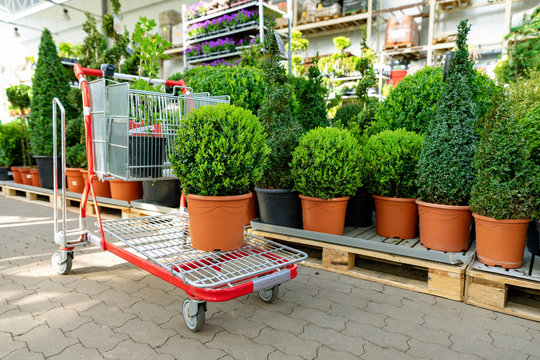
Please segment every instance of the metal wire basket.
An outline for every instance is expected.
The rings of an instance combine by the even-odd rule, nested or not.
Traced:
[[[101,179],[106,176],[111,176],[129,181],[144,180],[175,179],[169,159],[173,153],[176,134],[183,120],[190,112],[203,106],[230,102],[229,96],[211,96],[207,93],[180,95],[131,89],[129,83],[118,83],[102,78],[89,83],[92,123],[92,139],[94,151],[94,169],[97,176]]]

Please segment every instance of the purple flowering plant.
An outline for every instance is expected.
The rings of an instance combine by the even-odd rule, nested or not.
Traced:
[[[239,12],[232,14],[228,14],[198,23],[191,25],[188,29],[188,37],[194,37],[203,34],[208,35],[214,31],[225,30],[232,30],[237,26],[257,19],[259,14],[257,10],[250,11],[242,8]]]

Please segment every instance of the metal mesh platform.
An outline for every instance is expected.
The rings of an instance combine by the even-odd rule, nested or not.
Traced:
[[[194,249],[191,245],[189,230],[189,220],[187,214],[169,214],[163,215],[129,219],[102,221],[104,232],[111,235],[137,252],[170,271],[189,285],[201,288],[215,288],[234,283],[279,269],[307,258],[305,253],[271,241],[248,234],[244,234],[244,246],[236,250],[224,252],[207,252]]]

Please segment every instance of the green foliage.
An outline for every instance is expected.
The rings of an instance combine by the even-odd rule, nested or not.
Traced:
[[[367,185],[369,192],[380,196],[402,198],[415,198],[417,195],[416,178],[415,171],[422,146],[423,140],[423,136],[414,132],[407,131],[403,129],[386,130],[369,138],[364,148],[365,170],[366,174],[368,174]]]
[[[249,46],[243,50],[240,55],[241,60],[238,65],[240,67],[248,67],[259,68],[263,63],[265,59],[265,56],[263,52],[264,45],[259,43],[258,44]]]
[[[302,34],[301,31],[293,29],[291,33],[292,55],[293,53],[292,60],[293,74],[297,76],[301,76],[305,74],[306,70],[302,64],[302,56],[298,55],[299,52],[307,50],[309,44],[309,40],[302,38]],[[287,42],[286,47],[287,52],[289,44]]]
[[[257,118],[250,112],[232,105],[224,104],[220,104],[213,106],[204,106],[192,112],[184,121],[177,134],[174,154],[171,160],[174,172],[178,177],[182,187],[189,194],[212,196],[239,195],[249,192],[252,184],[261,178],[269,150],[265,142],[265,135],[264,130]]]
[[[288,77],[292,86],[296,101],[294,113],[295,118],[306,131],[320,126],[328,126],[328,122],[324,97],[325,89],[322,84],[322,77],[317,67],[313,66],[308,69],[307,79],[303,77]]]
[[[531,108],[540,102],[540,67],[539,69],[531,72],[530,77],[521,79],[517,82],[510,85],[508,89],[508,96],[511,102],[512,116],[517,119],[521,119],[525,117]]]
[[[532,183],[532,199],[534,200],[532,218],[535,220],[540,221],[540,103],[537,103],[529,112],[526,117],[520,121],[523,129],[523,135],[526,141],[528,158],[531,162],[533,169],[531,173],[533,178]]]
[[[338,127],[350,128],[353,122],[356,122],[359,116],[363,109],[363,106],[355,104],[344,104],[338,109],[334,117],[333,122],[333,126]]]
[[[387,98],[382,104],[377,119],[375,132],[386,130],[394,130],[399,128],[403,128],[420,133],[425,133],[430,123],[436,115],[437,109],[437,104],[442,95],[444,86],[442,72],[439,68],[426,67],[412,75],[407,76],[394,87]]]
[[[105,38],[97,27],[96,20],[90,13],[86,12],[86,20],[82,26],[83,31],[87,34],[83,41],[80,51],[80,56],[79,61],[83,67],[99,68],[102,63],[104,63],[103,55],[107,49],[107,43]]]
[[[14,121],[4,125],[0,123],[0,166],[7,167],[17,164],[21,164],[23,159],[22,146],[20,128],[20,120]]]
[[[517,27],[512,29],[505,39],[509,41],[508,58],[499,62],[495,70],[497,80],[501,83],[510,83],[518,81],[521,78],[529,78],[530,72],[536,69],[540,69],[540,5],[529,15],[525,14],[522,23]]]
[[[356,139],[346,129],[328,128],[316,128],[303,135],[300,139],[299,144],[293,152],[292,165],[291,171],[294,179],[294,190],[306,196],[327,199],[354,195],[356,191],[362,184],[362,172],[358,170],[361,159],[361,149]]]
[[[86,149],[85,144],[80,144],[80,143],[72,146],[66,149],[66,163],[68,167],[75,168],[86,168],[87,164],[86,153]]]
[[[347,48],[351,46],[351,40],[348,38],[343,36],[333,37],[333,42],[336,49],[340,52],[342,52]]]
[[[375,60],[375,52],[367,46],[366,37],[366,29],[362,26],[361,32],[362,36],[361,47],[362,54],[357,64],[355,69],[361,77],[357,84],[355,93],[358,98],[358,103],[364,108],[369,103],[368,90],[376,86],[377,80],[373,69],[373,65]]]
[[[448,75],[444,93],[438,105],[434,119],[430,123],[418,164],[418,178],[419,196],[422,200],[427,202],[448,205],[468,205],[472,185],[474,181],[474,173],[471,165],[476,150],[477,136],[475,129],[477,118],[477,112],[471,89],[472,64],[469,58],[467,49],[466,38],[469,28],[466,19],[460,23],[457,42],[458,47]]]
[[[49,29],[43,29],[36,68],[32,82],[33,86],[32,97],[30,106],[31,110],[29,118],[29,132],[31,143],[31,149],[34,155],[52,156],[53,152],[52,102],[55,97],[59,99],[66,109],[66,119],[72,118],[74,111],[72,105],[68,100],[68,94],[70,90],[68,78],[65,75],[64,69],[59,58],[56,47]]]
[[[474,160],[474,167],[476,171],[476,180],[472,188],[470,204],[472,211],[481,215],[497,219],[525,219],[530,217],[533,210],[534,203],[538,204],[538,199],[533,196],[533,183],[535,167],[529,156],[528,149],[521,124],[511,116],[511,111],[507,102],[503,101],[497,110],[496,119],[492,131],[484,133]]]
[[[294,116],[294,94],[285,71],[280,62],[278,46],[275,40],[273,30],[268,33],[266,45],[269,58],[263,65],[265,84],[265,96],[258,113],[260,119],[268,135],[267,143],[271,150],[268,165],[261,180],[258,182],[258,186],[263,188],[288,189],[292,187],[292,181],[290,169],[290,163],[292,159],[292,152],[298,143],[299,138],[303,131],[301,124]]]
[[[138,44],[135,50],[136,55],[140,61],[139,76],[141,76],[145,70],[149,79],[147,85],[150,86],[150,80],[157,77],[160,66],[160,61],[170,57],[163,52],[168,48],[172,45],[172,44],[162,38],[159,33],[151,34],[156,26],[155,20],[144,17],[139,17],[139,19],[135,26],[133,37],[133,41]]]
[[[22,159],[22,163],[25,167],[31,164],[29,148],[29,138],[28,129],[24,114],[24,110],[30,106],[31,98],[30,96],[31,92],[31,87],[24,85],[16,85],[7,88],[6,93],[8,100],[12,106],[19,109],[21,113],[19,124],[19,134],[18,138],[20,142],[20,148]]]
[[[475,69],[472,75],[470,87],[475,104],[476,118],[481,122],[488,112],[496,105],[495,101],[497,93],[500,93],[501,89],[497,86],[495,82],[484,73]]]

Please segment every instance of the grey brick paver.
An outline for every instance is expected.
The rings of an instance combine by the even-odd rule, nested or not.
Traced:
[[[345,317],[336,315],[335,314],[331,315],[320,311],[314,311],[310,309],[305,308],[301,306],[297,306],[294,310],[290,315],[291,318],[302,320],[309,322],[316,325],[321,328],[331,328],[340,331],[345,329],[345,324],[349,319]]]
[[[43,353],[46,357],[60,353],[62,351],[69,346],[79,342],[75,339],[66,337],[61,330],[42,325],[42,326],[37,327],[22,335],[15,337],[15,340],[24,341],[32,352],[36,352]]]
[[[388,294],[384,294],[384,293],[372,290],[359,288],[353,288],[350,295],[354,298],[363,299],[361,300],[376,302],[382,304],[388,304],[392,305],[396,307],[401,307],[402,305],[403,296],[394,295]]]
[[[163,306],[167,306],[176,303],[180,303],[186,295],[180,296],[171,295],[163,290],[153,288],[145,286],[140,288],[133,292],[128,292],[131,296],[143,299],[147,302],[154,303]],[[137,282],[134,282],[139,286],[144,285]]]
[[[213,340],[205,343],[207,347],[224,351],[234,358],[239,360],[258,359],[265,359],[269,353],[273,352],[276,348],[268,345],[258,344],[243,336],[239,335],[233,335],[225,331],[216,334]]]
[[[356,360],[360,358],[349,353],[341,351],[337,351],[330,348],[326,346],[323,346],[318,349],[316,359],[319,360],[325,360],[329,359],[336,360]]]
[[[220,349],[203,345],[202,343],[196,340],[184,338],[178,335],[168,339],[165,344],[155,349],[159,353],[170,354],[176,359],[182,359],[213,360],[218,359],[226,355],[226,352]],[[222,343],[218,342],[215,344],[219,347]]]
[[[299,356],[287,355],[278,350],[276,350],[268,355],[268,360],[302,360],[303,358]]]
[[[111,350],[119,343],[127,339],[129,335],[113,332],[108,326],[91,323],[87,323],[82,325],[78,328],[70,332],[67,332],[66,335],[73,338],[77,338],[85,347],[90,347],[95,348],[102,353]]]
[[[455,315],[448,315],[443,312],[439,314],[435,311],[426,312],[423,316],[424,322],[423,326],[429,329],[435,329],[448,331],[454,334],[459,334],[463,335],[465,330],[468,337],[472,340],[477,341],[475,340],[491,343],[492,339],[488,334],[486,330],[481,326],[483,324],[476,322],[470,322],[467,324],[462,322],[459,316]]]
[[[477,355],[461,353],[450,349],[448,346],[442,346],[436,343],[434,343],[430,337],[425,337],[423,341],[416,339],[412,339],[408,341],[410,348],[406,353],[418,358],[427,357],[433,360],[481,360],[481,358]]]
[[[312,296],[302,293],[298,293],[291,290],[284,290],[281,299],[284,301],[293,302],[304,307],[317,310],[326,311],[330,310],[331,304],[332,306],[332,301],[327,300]]]
[[[158,324],[162,324],[168,322],[172,317],[176,313],[172,313],[163,307],[157,304],[151,303],[145,301],[141,301],[134,304],[130,307],[124,310],[125,313],[132,313],[136,315],[143,320],[152,321]]]
[[[398,351],[395,348],[381,347],[373,343],[369,343],[364,346],[365,353],[361,356],[363,360],[380,360],[385,359],[392,360],[396,359],[403,360],[423,360],[428,358],[422,357],[411,356],[405,353]]]
[[[5,360],[42,360],[46,358],[40,353],[31,352],[25,348],[14,351],[2,359]]]
[[[53,360],[92,360],[103,359],[103,357],[98,350],[91,348],[86,348],[79,343],[72,345],[63,350],[60,354],[47,358]]]
[[[310,340],[301,339],[301,338],[282,331],[278,331],[266,328],[261,331],[259,336],[253,339],[253,341],[260,344],[264,344],[275,347],[278,350],[286,354],[300,356],[306,359],[314,359],[317,353],[317,349],[322,345],[320,343]]]
[[[37,320],[42,320],[46,322],[49,327],[54,328],[60,329],[63,331],[70,331],[75,329],[81,325],[92,321],[92,318],[88,317],[80,316],[76,311],[69,309],[64,308],[60,306],[50,310],[36,317]]]
[[[22,312],[27,313],[31,313],[34,315],[38,315],[46,312],[50,310],[61,306],[60,304],[51,302],[49,298],[40,294],[31,294],[19,299],[12,301],[11,304],[17,305]]]
[[[11,334],[9,333],[0,333],[0,358],[2,358],[12,352],[18,349],[22,348],[26,348],[26,344],[24,342],[20,341],[14,340]]]
[[[149,345],[153,348],[157,347],[165,343],[171,336],[175,335],[175,332],[169,329],[164,329],[160,327],[155,323],[150,321],[145,321],[137,319],[130,320],[124,325],[114,330],[117,333],[123,333],[128,335],[135,341],[139,343],[145,343]]]
[[[316,341],[322,345],[322,344],[334,350],[348,352],[356,356],[360,356],[364,351],[362,346],[366,343],[363,339],[349,337],[332,329],[326,329],[320,328],[312,324],[305,326],[303,333],[298,336],[301,338]]]
[[[425,340],[429,339],[429,342],[441,345],[448,348],[451,344],[449,337],[451,333],[445,330],[431,329],[406,321],[398,320],[391,318],[385,319],[386,325],[383,329],[394,333],[398,333],[412,337],[414,339],[421,340]]]
[[[109,326],[112,329],[124,325],[127,321],[136,317],[136,315],[132,314],[126,313],[117,308],[106,305],[102,303],[99,303],[91,308],[79,313],[83,316],[92,318],[95,323],[97,324]]]
[[[355,337],[359,337],[369,342],[382,347],[392,347],[401,351],[407,351],[409,347],[406,341],[411,337],[383,330],[374,326],[365,324],[360,324],[350,320],[346,325],[346,329],[342,333],[348,336]]]
[[[122,309],[126,309],[128,308],[137,302],[141,301],[141,299],[137,297],[130,296],[130,295],[122,291],[111,289],[112,290],[107,290],[95,296],[94,299],[99,299],[104,303],[109,306],[116,307]]]
[[[333,304],[331,308],[327,313],[331,315],[341,316],[354,321],[358,323],[365,324],[369,324],[381,328],[385,326],[385,320],[388,316],[381,314],[377,313],[373,313],[361,310],[351,305],[347,306],[339,304]],[[351,302],[355,303],[356,299]]]
[[[80,312],[87,310],[95,305],[100,303],[99,299],[91,298],[85,294],[80,294],[72,291],[57,297],[51,299],[51,303],[52,302],[60,304],[66,308],[74,310]]]
[[[153,348],[146,344],[137,343],[130,339],[128,339],[120,343],[113,349],[103,354],[103,358],[108,359],[119,359],[142,360],[146,360],[150,359],[154,360],[174,360],[173,356],[169,354],[158,354]]]
[[[516,350],[525,353],[529,355],[540,357],[540,347],[537,343],[533,343],[529,340],[514,336],[511,332],[505,335],[494,332],[490,332],[490,335],[493,339],[493,345],[498,348],[503,349]]]
[[[451,335],[450,339],[453,343],[450,349],[463,353],[477,355],[483,358],[489,359],[506,360],[525,360],[529,355],[519,351],[504,349],[500,349],[493,346],[492,344],[476,340],[468,336],[470,332],[467,330],[467,336],[455,335]]]
[[[238,335],[242,335],[252,339],[258,336],[263,328],[265,328],[267,325],[261,322],[253,321],[240,316],[231,316],[227,313],[221,312],[221,313],[212,317],[212,319],[207,320],[207,324],[215,325],[224,329],[226,328],[229,333]]]
[[[251,318],[251,320],[263,323],[274,329],[283,331],[298,335],[303,332],[303,327],[308,323],[306,321],[292,318],[288,316],[283,315],[282,313],[271,311],[265,309],[263,310],[261,309],[256,311]],[[268,308],[271,309],[271,306]]]
[[[44,321],[35,320],[30,314],[24,313],[17,309],[13,309],[15,310],[8,311],[0,315],[0,332],[8,332],[15,336],[23,334],[40,325],[44,324]]]
[[[420,325],[424,323],[421,314],[413,312],[408,311],[404,311],[403,308],[399,308],[389,304],[383,304],[376,302],[369,301],[367,305],[366,312],[372,312],[381,314],[397,320],[403,321]]]

